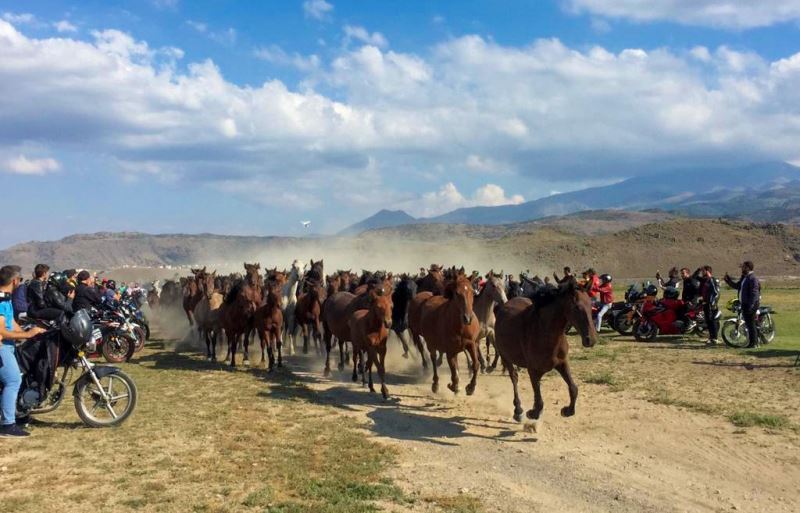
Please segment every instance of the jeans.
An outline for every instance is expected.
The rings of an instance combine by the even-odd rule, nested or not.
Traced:
[[[749,342],[748,347],[756,347],[758,343],[758,333],[756,325],[756,320],[757,310],[749,310],[745,309],[743,312],[743,319],[747,328],[748,332]]]
[[[709,340],[716,341],[718,337],[719,324],[716,318],[718,312],[717,308],[710,305],[706,303],[703,306],[704,315],[705,317],[709,335]]]
[[[600,332],[604,315],[611,309],[612,305],[611,303],[603,304],[598,312],[596,322],[596,330],[598,333]]]
[[[3,386],[2,395],[0,399],[0,408],[2,411],[2,424],[7,425],[14,424],[16,420],[16,405],[18,393],[22,382],[20,371],[15,355],[15,347],[13,343],[0,343],[0,361],[2,361],[2,367],[0,367],[0,382]]]

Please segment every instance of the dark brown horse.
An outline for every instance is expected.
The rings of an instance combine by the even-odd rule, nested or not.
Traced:
[[[306,291],[299,296],[295,308],[295,321],[301,329],[304,341],[303,348],[303,353],[307,355],[309,346],[309,338],[313,337],[318,352],[319,353],[322,339],[321,320],[322,303],[325,299],[325,292],[321,283],[306,280],[304,284]]]
[[[259,336],[261,347],[261,363],[265,364],[265,346],[268,353],[269,360],[268,371],[273,372],[275,365],[275,351],[277,351],[277,366],[282,367],[282,348],[283,317],[281,305],[281,291],[282,283],[278,280],[270,280],[266,288],[266,299],[264,305],[258,308],[254,315],[254,321],[255,329]]]
[[[541,393],[540,383],[542,376],[555,368],[565,381],[569,390],[570,404],[561,409],[562,416],[568,417],[574,415],[578,391],[570,372],[568,361],[568,342],[564,332],[568,322],[577,328],[584,347],[593,347],[597,338],[592,319],[591,302],[587,294],[579,290],[574,280],[570,280],[557,288],[544,288],[535,294],[532,301],[527,298],[513,298],[496,310],[495,342],[504,366],[508,369],[514,392],[514,420],[521,421],[522,411],[518,388],[518,372],[515,366],[526,368],[533,386],[535,398],[533,408],[526,413],[529,419],[539,419],[544,405]]]
[[[381,384],[381,391],[384,399],[388,399],[388,390],[385,384],[385,368],[386,344],[392,322],[392,304],[391,295],[384,293],[383,289],[377,288],[370,291],[367,295],[367,309],[356,310],[349,319],[349,325],[353,346],[353,374],[354,382],[357,378],[357,369],[359,360],[363,361],[363,353],[368,354],[364,374],[369,374],[369,388],[371,392],[375,392],[372,376],[372,365],[376,365]]]
[[[417,280],[417,288],[418,292],[430,292],[434,295],[442,295],[444,291],[444,274],[441,266],[436,265],[432,265],[425,276]]]
[[[183,290],[183,300],[182,305],[191,326],[194,326],[194,310],[197,304],[203,298],[198,282],[203,279],[205,272],[205,267],[202,269],[191,269],[193,276],[188,278]]]
[[[249,339],[248,335],[253,328],[253,316],[262,302],[262,278],[259,273],[260,265],[244,263],[247,274],[244,279],[236,283],[226,296],[220,315],[221,323],[226,335],[228,342],[231,361],[230,366],[235,367],[235,355],[240,337],[244,337],[244,349],[243,360],[245,364],[249,364]]]
[[[205,341],[207,348],[207,359],[210,361],[216,361],[216,348],[218,337],[221,331],[220,322],[220,308],[223,302],[224,297],[216,286],[218,280],[216,278],[216,271],[209,274],[207,272],[198,283],[202,297],[196,306],[194,313],[196,323],[199,337],[201,341]]]
[[[411,302],[409,313],[409,325],[416,345],[423,336],[433,363],[433,379],[432,390],[437,393],[439,380],[436,361],[437,351],[446,354],[451,373],[451,383],[447,386],[454,394],[458,392],[459,379],[457,365],[457,355],[463,351],[468,350],[472,360],[472,378],[466,389],[467,395],[472,395],[475,389],[478,371],[478,360],[476,339],[479,329],[479,323],[473,312],[473,301],[474,293],[467,277],[459,273],[454,273],[455,279],[448,282],[445,287],[443,296],[435,296],[430,292],[420,292]]]

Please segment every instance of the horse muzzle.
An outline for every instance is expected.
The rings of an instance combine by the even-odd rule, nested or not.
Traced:
[[[587,335],[582,336],[582,345],[587,348],[591,348],[592,347],[596,344],[597,340],[597,336],[596,334],[592,335],[587,334]]]
[[[391,329],[392,325],[392,321],[390,320],[385,320],[383,323],[385,328],[387,329]]]
[[[465,325],[470,325],[472,321],[472,315],[470,314],[464,314],[462,319]]]

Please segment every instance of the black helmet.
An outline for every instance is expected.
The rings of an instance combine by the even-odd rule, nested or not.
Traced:
[[[666,287],[664,290],[664,298],[669,299],[676,300],[678,299],[680,294],[678,289],[674,287]]]
[[[75,313],[69,323],[65,323],[61,328],[61,333],[64,338],[71,343],[75,349],[80,349],[92,340],[92,325],[91,320],[87,311],[83,309]]]
[[[657,286],[653,284],[650,284],[645,287],[644,292],[645,296],[656,296],[658,292],[658,290]]]
[[[600,281],[604,284],[612,282],[613,279],[611,275],[609,274],[602,274],[600,277]]]
[[[108,280],[106,284],[106,287],[113,290],[116,290],[116,284],[115,280]]]

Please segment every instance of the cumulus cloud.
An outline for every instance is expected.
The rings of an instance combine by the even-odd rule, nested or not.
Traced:
[[[496,206],[522,203],[525,199],[520,195],[514,195],[508,198],[503,188],[494,184],[486,184],[476,189],[470,197],[465,197],[451,181],[442,186],[439,190],[423,194],[420,198],[406,202],[402,205],[414,215],[424,217],[432,217],[460,208],[479,206]]]
[[[304,12],[307,17],[319,20],[323,20],[333,11],[334,7],[333,5],[324,0],[307,0],[303,2],[303,8]]]
[[[10,23],[18,25],[23,24],[32,24],[37,22],[37,21],[34,15],[30,13],[19,13],[5,12],[2,14],[2,18]]]
[[[207,23],[194,20],[187,20],[186,24],[199,33],[218,43],[229,46],[235,44],[237,37],[236,29],[230,28],[218,31],[210,29]]]
[[[54,23],[53,26],[59,33],[70,33],[77,32],[77,27],[73,24],[67,20],[61,20]]]
[[[16,157],[8,159],[5,163],[4,169],[9,173],[23,175],[42,175],[53,172],[58,171],[61,166],[54,158],[29,158],[24,155],[20,155]]]
[[[289,66],[299,70],[309,72],[318,69],[320,65],[320,60],[318,56],[313,54],[309,56],[305,56],[301,55],[296,52],[288,53],[284,49],[277,45],[271,45],[268,47],[262,47],[254,50],[254,56],[264,61],[283,66]]]
[[[800,20],[800,0],[662,0],[654,1],[632,0],[565,0],[564,4],[568,10],[577,13],[588,13],[615,18],[624,18],[639,22],[665,20],[686,24],[738,29],[743,29],[768,26],[780,23]]]
[[[354,40],[362,42],[366,44],[382,48],[388,46],[388,42],[381,32],[375,32],[371,33],[363,27],[359,26],[346,25],[344,28],[345,37],[348,42]]]
[[[40,141],[59,160],[76,148],[111,158],[128,174],[140,169],[193,184],[225,184],[229,191],[248,196],[275,182],[308,198],[340,189],[330,205],[382,205],[406,201],[407,180],[426,180],[459,183],[459,173],[506,173],[533,176],[538,182],[572,183],[635,175],[654,168],[698,164],[706,166],[761,160],[800,160],[800,53],[773,61],[725,47],[689,51],[632,48],[615,52],[599,47],[577,50],[555,39],[540,39],[522,47],[504,46],[474,35],[448,39],[422,55],[398,52],[368,44],[338,49],[330,61],[313,60],[270,46],[258,56],[269,61],[295,66],[307,73],[299,90],[273,79],[256,86],[240,86],[226,79],[211,60],[169,65],[183,55],[176,48],[155,48],[121,31],[99,30],[89,42],[67,37],[40,39],[26,36],[8,22],[0,21],[0,152],[19,147],[27,141]],[[521,200],[491,188],[465,198],[454,186],[433,198],[447,206]]]

